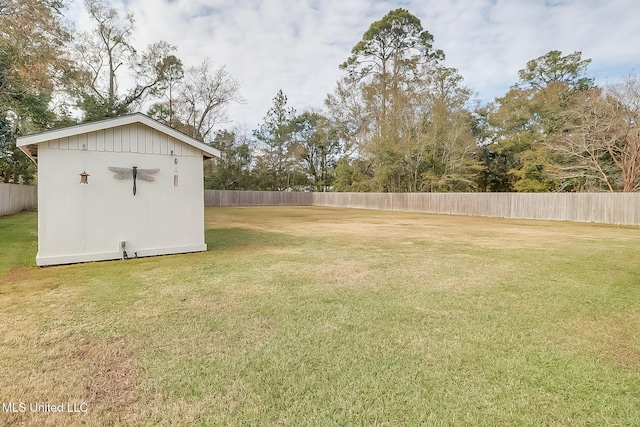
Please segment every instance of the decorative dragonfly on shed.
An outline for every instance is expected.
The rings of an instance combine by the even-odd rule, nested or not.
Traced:
[[[131,168],[115,167],[108,167],[109,170],[115,173],[114,178],[120,180],[132,178],[133,180],[133,195],[136,195],[136,180],[138,179],[146,181],[151,182],[155,181],[155,177],[149,176],[159,172],[160,169],[139,169],[136,165]]]

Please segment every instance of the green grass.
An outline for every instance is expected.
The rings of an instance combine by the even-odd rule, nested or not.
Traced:
[[[87,414],[0,414],[0,424],[67,425],[381,425],[504,426],[523,425],[640,426],[640,228],[601,225],[411,214],[341,209],[268,207],[264,208],[208,208],[206,212],[208,251],[202,253],[43,268],[34,267],[36,215],[18,215],[0,219],[0,342],[0,402],[88,402]]]
[[[0,218],[0,277],[4,276],[9,270],[19,266],[32,264],[37,250],[37,213],[32,212],[30,213],[16,214]]]

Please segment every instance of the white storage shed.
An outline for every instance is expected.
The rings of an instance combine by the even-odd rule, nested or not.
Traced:
[[[132,115],[19,137],[17,144],[38,166],[38,251],[35,263],[40,266],[202,251],[207,249],[204,238],[204,206],[203,159],[220,156],[220,151],[141,114]]]

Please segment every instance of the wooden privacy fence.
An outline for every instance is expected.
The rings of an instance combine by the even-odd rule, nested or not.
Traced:
[[[205,190],[205,206],[284,206],[288,205],[309,206],[313,203],[313,193],[297,192],[257,191],[237,191],[215,190]]]
[[[0,183],[0,216],[6,215],[24,210],[32,210],[37,208],[37,187],[25,185]]]
[[[205,195],[205,206],[259,206],[278,205],[319,206],[417,212],[458,215],[550,220],[559,220],[640,226],[640,193],[339,193],[335,192],[321,193],[238,191],[206,190]]]
[[[635,193],[315,193],[313,205],[320,206],[345,207],[459,215],[548,220],[564,220],[578,222],[589,222],[626,225],[640,225],[640,193]]]

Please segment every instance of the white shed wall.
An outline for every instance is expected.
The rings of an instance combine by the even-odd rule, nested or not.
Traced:
[[[47,265],[122,258],[119,241],[126,241],[126,250],[129,257],[142,256],[200,251],[206,250],[204,238],[203,174],[202,151],[143,125],[134,124],[41,143],[38,147],[38,182],[39,236],[37,265]],[[160,169],[154,176],[154,183],[137,179],[137,195],[132,194],[133,179],[116,180],[113,172],[107,169],[111,166],[130,168],[135,165],[140,169]],[[174,159],[178,159],[178,186],[174,188]],[[79,184],[82,171],[89,173],[88,184]]]

